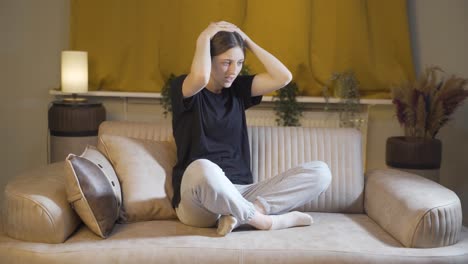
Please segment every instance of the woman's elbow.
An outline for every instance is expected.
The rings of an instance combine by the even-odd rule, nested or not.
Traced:
[[[196,74],[190,73],[184,81],[182,87],[182,93],[184,98],[191,97],[202,89],[208,84],[209,80],[209,76],[207,77],[201,74]]]
[[[283,87],[290,83],[291,82],[293,77],[290,71],[288,69],[287,72],[285,72],[280,81],[282,86]]]

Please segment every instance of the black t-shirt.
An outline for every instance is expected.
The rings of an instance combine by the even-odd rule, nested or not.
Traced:
[[[250,169],[250,153],[245,114],[245,110],[261,102],[262,96],[251,97],[251,91],[252,83],[254,76],[238,76],[230,88],[223,88],[221,94],[215,94],[205,88],[193,96],[184,99],[182,93],[182,85],[186,75],[182,75],[176,78],[171,84],[172,118],[173,133],[177,147],[177,162],[173,170],[173,176],[172,180],[174,191],[173,206],[177,207],[180,201],[180,187],[184,171],[191,162],[198,159],[207,159],[220,166],[228,178],[235,184],[249,184],[253,181]]]

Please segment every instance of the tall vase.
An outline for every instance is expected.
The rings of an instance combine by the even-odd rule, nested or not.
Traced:
[[[436,139],[428,139],[417,137],[395,136],[397,137],[388,137],[386,144],[386,162],[387,166],[400,169],[417,174],[437,182],[440,180],[439,172],[441,161],[442,145],[440,140]]]

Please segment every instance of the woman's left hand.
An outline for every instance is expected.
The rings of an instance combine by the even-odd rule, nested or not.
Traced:
[[[250,39],[240,28],[236,27],[235,32],[237,32],[242,38],[247,46],[248,48],[248,42]]]

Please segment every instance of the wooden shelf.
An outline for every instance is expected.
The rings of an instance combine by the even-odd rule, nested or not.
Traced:
[[[86,93],[80,93],[76,95],[86,97],[106,97],[129,98],[138,98],[157,99],[161,99],[161,93],[143,92],[132,92],[110,91],[90,91]],[[296,98],[298,102],[306,104],[326,104],[324,97],[318,97],[300,96]],[[366,105],[391,105],[392,103],[390,99],[361,99],[359,104]],[[48,91],[50,95],[59,96],[69,96],[69,93],[65,93],[57,89],[53,89]],[[330,104],[339,104],[341,99],[337,98],[330,98],[329,101]],[[264,96],[262,102],[273,102],[273,96]]]

